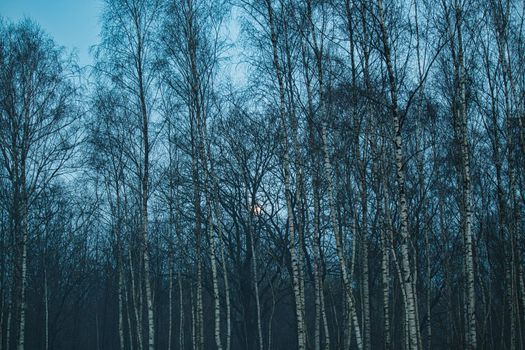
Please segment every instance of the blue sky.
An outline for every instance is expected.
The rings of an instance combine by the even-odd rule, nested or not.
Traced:
[[[0,15],[14,21],[27,17],[35,21],[55,40],[57,44],[65,46],[68,50],[75,49],[78,55],[80,66],[91,64],[92,60],[89,54],[89,47],[97,43],[99,31],[99,17],[102,7],[102,0],[54,0],[50,1],[40,0],[0,0]]]
[[[63,46],[69,51],[74,50],[78,56],[78,62],[81,67],[92,64],[93,60],[89,52],[90,46],[97,44],[100,28],[100,17],[103,6],[103,0],[0,0],[0,16],[16,21],[25,18],[30,18],[40,25],[42,29],[54,39],[57,44]],[[241,63],[242,48],[238,45],[227,53],[232,59],[223,65],[221,77],[230,77],[236,85],[243,85],[246,81],[246,64]],[[233,15],[226,26],[224,34],[233,42],[238,44],[239,34],[239,24],[238,13],[234,10]]]

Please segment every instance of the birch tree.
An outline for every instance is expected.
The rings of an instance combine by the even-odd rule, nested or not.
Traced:
[[[75,129],[81,112],[77,103],[77,89],[72,80],[74,74],[72,63],[61,49],[33,22],[27,20],[18,23],[0,22],[2,37],[0,44],[0,76],[1,96],[0,113],[1,139],[0,143],[1,161],[10,189],[8,195],[11,239],[14,243],[12,274],[14,285],[11,291],[11,317],[8,321],[8,328],[15,330],[13,342],[18,350],[25,350],[26,327],[28,268],[28,248],[32,236],[30,217],[33,204],[55,179],[66,171],[76,142]],[[11,335],[8,330],[7,337]]]
[[[129,99],[131,103],[128,110],[137,128],[141,132],[137,135],[140,140],[136,162],[139,188],[137,195],[140,199],[141,230],[140,247],[141,264],[144,268],[143,279],[139,285],[144,284],[147,318],[146,337],[149,350],[155,349],[155,321],[153,300],[151,259],[149,250],[148,217],[148,202],[150,194],[150,161],[152,145],[150,138],[150,126],[152,122],[153,102],[153,84],[155,80],[155,75],[153,70],[154,56],[152,50],[154,46],[153,36],[160,13],[162,2],[157,0],[147,1],[124,0],[116,2],[112,1],[105,3],[102,34],[102,43],[97,52],[99,58],[98,71],[112,81]]]

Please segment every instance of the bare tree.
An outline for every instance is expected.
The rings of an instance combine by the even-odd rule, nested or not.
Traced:
[[[150,125],[152,121],[153,102],[154,96],[153,85],[155,78],[153,49],[154,45],[153,36],[161,9],[162,2],[158,0],[146,1],[124,0],[119,2],[110,1],[105,3],[103,28],[102,33],[102,43],[98,50],[99,62],[98,69],[101,74],[107,76],[120,89],[124,92],[131,102],[128,111],[134,117],[141,142],[136,161],[139,189],[138,193],[141,203],[141,239],[140,244],[141,262],[144,266],[144,280],[147,317],[147,343],[150,350],[155,349],[155,322],[152,285],[148,230],[148,201],[150,194],[150,154],[152,146],[150,139]]]
[[[25,346],[27,298],[28,247],[32,236],[29,221],[33,204],[54,180],[66,171],[76,142],[75,132],[76,122],[81,115],[77,99],[77,90],[72,80],[74,73],[72,63],[55,43],[45,35],[37,25],[29,20],[14,24],[2,21],[0,29],[2,35],[0,59],[1,70],[0,81],[2,88],[0,111],[1,139],[0,146],[2,165],[11,189],[8,194],[11,236],[14,243],[13,268],[13,280],[15,285],[12,289],[12,301],[16,302],[16,308],[9,322],[16,320],[16,327],[9,328],[16,332],[15,341],[19,350],[23,350]]]

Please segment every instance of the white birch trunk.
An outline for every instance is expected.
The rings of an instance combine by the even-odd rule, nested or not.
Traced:
[[[215,343],[218,350],[222,350],[221,329],[220,323],[221,319],[220,306],[220,294],[218,281],[218,277],[216,257],[216,242],[215,231],[213,227],[213,217],[210,209],[208,222],[208,226],[210,241],[210,258],[212,273],[213,294],[214,302],[214,329]],[[210,207],[212,205],[209,201]]]
[[[472,230],[472,192],[469,149],[467,131],[468,133],[466,109],[466,77],[463,53],[462,26],[462,10],[456,1],[456,32],[458,43],[458,60],[456,65],[459,89],[458,118],[460,133],[461,161],[462,165],[462,189],[463,203],[464,255],[464,259],[466,278],[466,316],[467,320],[466,329],[466,345],[467,349],[477,349],[477,340],[475,310],[475,290],[473,253]]]
[[[307,60],[306,43],[302,44],[302,54],[304,71],[306,83],[307,96],[308,116],[307,115],[310,153],[311,183],[313,194],[314,215],[313,220],[314,231],[313,244],[312,242],[314,261],[314,288],[315,310],[314,339],[314,350],[320,350],[322,341],[321,326],[323,326],[325,341],[324,349],[330,349],[330,336],[328,326],[326,319],[326,312],[324,304],[324,297],[322,275],[322,267],[320,242],[321,238],[320,229],[320,209],[319,176],[317,173],[317,156],[314,133],[315,129],[313,118],[314,113],[312,92],[311,87],[311,78]]]
[[[322,147],[324,152],[325,174],[328,184],[329,200],[330,214],[332,227],[335,237],[337,253],[345,290],[347,297],[347,303],[352,323],[354,327],[355,335],[358,349],[363,350],[363,342],[354,303],[353,294],[350,280],[347,269],[342,237],[337,221],[335,205],[334,191],[332,179],[332,168],[328,151],[326,126],[324,120],[322,123]]]
[[[203,316],[204,312],[203,307],[203,302],[202,267],[202,259],[199,251],[199,256],[197,266],[197,274],[196,307],[195,323],[196,331],[196,342],[197,350],[204,350],[204,331]]]
[[[387,350],[392,347],[390,329],[390,261],[389,257],[391,248],[389,244],[389,236],[392,234],[385,232],[391,229],[385,225],[387,221],[384,217],[386,212],[388,203],[384,199],[384,206],[381,215],[383,216],[381,228],[381,239],[382,253],[381,270],[383,294],[383,313],[384,321],[383,319],[384,333],[384,346]],[[381,206],[380,202],[378,206]]]
[[[221,244],[220,248],[221,250],[221,263],[223,267],[223,275],[225,290],[226,315],[226,344],[225,349],[230,350],[231,346],[231,303],[230,290],[228,272],[226,262],[223,245]]]
[[[132,350],[134,349],[134,342],[133,331],[132,320],[130,310],[131,306],[132,308],[132,303],[129,290],[131,288],[127,287],[127,286],[125,282],[123,284],[123,292],[125,296],[126,300],[126,318],[128,327],[127,328],[128,332],[127,333],[129,344],[129,349]]]
[[[283,135],[281,140],[283,147],[284,189],[285,193],[290,237],[290,249],[292,272],[292,284],[294,296],[296,314],[298,350],[306,350],[306,333],[304,315],[303,309],[304,297],[302,296],[300,264],[298,256],[298,249],[302,249],[297,243],[294,221],[294,215],[291,196],[290,173],[289,146],[289,138],[288,127],[286,119],[285,96],[283,76],[279,60],[277,41],[277,35],[275,27],[273,7],[270,0],[265,0],[265,3],[268,16],[267,20],[270,28],[270,37],[272,48],[273,60],[273,64],[279,88],[279,110]]]
[[[259,350],[263,350],[263,340],[261,318],[261,309],[259,291],[258,283],[257,260],[256,249],[255,251],[254,240],[255,236],[253,230],[252,219],[250,219],[250,225],[249,229],[250,239],[250,247],[253,261],[252,266],[254,289],[256,304],[257,319],[258,339]],[[251,217],[252,213],[249,214]]]
[[[416,307],[417,301],[414,289],[414,277],[412,273],[409,248],[410,238],[408,231],[408,209],[406,197],[403,146],[401,134],[401,125],[398,107],[396,79],[392,62],[388,32],[386,28],[383,13],[382,0],[377,0],[380,30],[383,47],[383,53],[387,71],[390,86],[390,90],[392,118],[392,123],[394,131],[394,144],[395,154],[396,176],[398,191],[398,209],[400,217],[401,229],[401,236],[402,278],[401,282],[405,293],[404,302],[409,339],[409,349],[418,349],[419,337],[419,327],[417,321],[417,311]]]
[[[140,307],[141,303],[138,301],[136,281],[136,276],[134,268],[133,260],[131,254],[131,250],[128,250],[128,256],[130,268],[130,278],[131,288],[130,286],[131,300],[132,302],[135,327],[135,332],[137,339],[137,349],[142,350],[143,346],[143,342],[141,326]]]
[[[178,273],[179,301],[179,349],[182,350],[185,348],[185,342],[184,321],[184,311],[183,294],[183,290],[182,277],[180,271]]]
[[[20,225],[21,229],[21,256],[20,287],[20,292],[19,296],[20,300],[19,311],[19,329],[17,350],[25,350],[25,338],[26,316],[27,303],[26,298],[27,270],[27,255],[28,233],[28,208],[27,197],[25,194],[21,204],[21,221]],[[25,181],[23,181],[24,185],[25,188]]]
[[[173,285],[174,273],[173,275],[174,267],[174,260],[173,247],[170,247],[169,258],[168,291],[168,350],[172,350],[173,335],[172,337],[173,321]],[[171,235],[170,238],[171,240]]]

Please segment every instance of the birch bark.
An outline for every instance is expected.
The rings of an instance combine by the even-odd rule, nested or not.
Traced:
[[[403,144],[401,132],[401,124],[398,105],[397,84],[390,49],[390,41],[384,18],[382,0],[377,0],[378,16],[383,52],[383,58],[386,65],[388,78],[390,86],[390,92],[392,120],[392,124],[394,131],[394,142],[396,173],[396,178],[398,190],[398,207],[401,226],[400,230],[401,236],[401,245],[402,283],[405,295],[404,302],[410,349],[418,349],[418,335],[417,312],[416,308],[417,300],[414,291],[414,278],[412,274],[409,249],[410,239],[408,228],[408,209],[406,197]]]
[[[455,1],[455,13],[456,17],[455,28],[457,39],[457,60],[455,64],[455,74],[458,80],[457,85],[459,98],[456,110],[459,129],[459,139],[461,156],[462,172],[462,191],[463,213],[462,217],[463,225],[464,257],[465,270],[466,302],[466,347],[469,349],[477,349],[477,341],[475,311],[475,296],[473,251],[472,232],[472,192],[469,145],[467,133],[468,133],[466,102],[466,78],[464,58],[462,29],[463,25],[463,11],[458,1]]]
[[[298,247],[295,229],[295,217],[292,204],[292,197],[290,179],[290,165],[289,154],[290,150],[289,143],[289,135],[288,124],[286,120],[286,104],[283,74],[279,61],[277,32],[275,26],[274,11],[270,0],[264,0],[268,17],[267,18],[270,31],[270,39],[272,47],[272,60],[278,84],[279,94],[279,111],[282,127],[282,137],[281,141],[283,149],[284,187],[288,219],[288,224],[290,236],[290,248],[292,271],[292,285],[294,296],[297,326],[297,336],[298,350],[306,350],[306,332],[304,316],[304,300],[301,287],[302,284],[298,249],[302,248]]]

